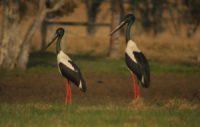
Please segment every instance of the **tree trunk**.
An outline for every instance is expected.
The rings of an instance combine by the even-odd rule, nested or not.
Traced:
[[[93,24],[96,22],[96,18],[99,11],[99,8],[101,4],[103,1],[104,0],[92,0],[94,1],[85,0],[86,7],[87,11],[88,23],[87,30],[90,35],[94,35],[96,31],[95,32],[95,28]]]
[[[3,20],[4,18],[3,27],[3,34],[2,41],[0,49],[0,67],[10,69],[17,68],[22,69],[26,69],[26,65],[28,61],[29,51],[30,40],[39,23],[34,21],[33,22],[28,28],[29,29],[24,28],[23,31],[25,31],[26,34],[24,36],[24,33],[20,33],[21,24],[20,23],[19,3],[17,2],[10,1],[4,0],[3,4],[4,8],[3,11],[4,15]]]
[[[27,61],[28,63],[30,42],[32,37],[35,32],[40,26],[46,17],[46,13],[57,10],[59,7],[63,5],[65,0],[61,0],[51,9],[47,9],[45,5],[45,1],[44,0],[40,0],[39,9],[39,10],[36,16],[33,20],[31,24],[25,29],[23,29],[24,33],[20,33],[21,25],[23,25],[23,23],[20,24],[19,5],[18,1],[13,1],[3,0],[3,14],[2,41],[0,44],[0,66],[1,68],[14,69],[12,68],[26,69]]]
[[[28,62],[30,48],[30,44],[31,38],[35,32],[40,26],[42,21],[45,16],[43,15],[40,16],[33,20],[33,21],[27,30],[26,34],[24,38],[24,40],[22,40],[22,44],[20,46],[20,51],[18,55],[17,54],[16,63],[15,65],[17,69],[18,68],[25,70],[23,69],[26,69],[26,66]]]
[[[121,10],[120,7],[122,7],[123,2],[121,1],[123,0],[112,0],[111,4],[112,10],[111,28],[111,30],[115,28],[118,24],[119,26],[120,20],[120,16],[122,8]],[[108,57],[111,58],[118,58],[119,48],[119,40],[120,32],[117,32],[111,36],[110,40],[110,44],[108,53]]]
[[[3,6],[1,11],[2,13],[1,18],[2,16],[0,23],[0,48],[1,46],[1,45],[3,37],[3,33],[4,27],[3,29],[4,25],[3,22],[4,24],[4,17],[3,19],[4,15],[4,12],[3,14],[4,10],[4,6]]]
[[[20,19],[19,14],[19,9],[18,2],[14,2],[5,0],[3,0],[3,19],[2,36],[2,40],[0,48],[0,66],[3,68],[13,69],[15,65],[15,60],[20,49],[19,45],[20,37],[18,36],[19,32],[19,27],[18,27]]]
[[[194,35],[197,30],[200,23],[200,21],[199,23],[198,21],[194,23],[189,25],[189,27],[187,33],[187,37],[192,37]]]
[[[47,24],[45,20],[43,22],[42,20],[41,31],[40,29],[41,35],[41,47],[40,51],[42,51],[43,52],[45,48],[46,44],[46,40],[47,30]]]

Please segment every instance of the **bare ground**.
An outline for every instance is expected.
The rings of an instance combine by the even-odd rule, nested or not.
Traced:
[[[29,74],[6,76],[0,76],[0,103],[20,103],[33,102],[56,103],[64,103],[65,93],[65,79],[61,77],[58,73],[54,74],[53,73],[49,74],[37,74],[27,73]],[[132,84],[131,78],[126,76],[103,74],[86,74],[85,76],[88,86],[88,91],[85,93],[80,92],[77,87],[71,84],[72,88],[73,98],[73,103],[82,104],[108,104],[106,103],[117,104],[121,103],[123,104],[132,102],[133,93]],[[160,75],[153,75],[151,79],[151,84],[150,88],[141,88],[141,95],[143,99],[151,103],[159,103],[166,100],[175,98],[188,100],[191,101],[200,101],[200,80],[199,75],[189,75],[164,74]]]

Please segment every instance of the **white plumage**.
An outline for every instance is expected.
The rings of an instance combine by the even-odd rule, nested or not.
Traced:
[[[129,40],[126,47],[125,51],[130,58],[136,63],[137,63],[137,61],[133,53],[133,51],[137,52],[141,52],[134,41],[130,40]]]
[[[61,50],[58,54],[57,57],[57,61],[58,65],[60,63],[62,63],[72,70],[77,72],[73,66],[72,67],[71,63],[68,62],[71,61],[70,57],[67,55]],[[59,70],[60,72],[60,67]]]

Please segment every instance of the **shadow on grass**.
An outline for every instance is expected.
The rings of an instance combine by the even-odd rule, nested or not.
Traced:
[[[88,53],[79,55],[75,54],[68,54],[71,59],[77,64],[82,71],[83,72],[94,72],[103,73],[107,72],[114,73],[127,73],[127,70],[124,62],[122,59],[116,60],[111,59],[107,59],[106,56],[100,55],[96,55]],[[55,53],[49,52],[32,52],[30,55],[30,57],[28,65],[28,70],[34,70],[34,72],[47,72],[53,70],[57,69],[57,57]]]
[[[38,66],[42,66],[46,67],[46,66],[50,67],[54,67],[57,66],[57,58],[56,53],[50,52],[34,52],[30,53],[30,55],[28,64],[28,68],[30,68]],[[68,54],[71,59],[75,61],[77,60],[80,61],[82,60],[87,61],[94,61],[96,60],[106,58],[103,56],[97,55],[93,56],[89,54],[83,54],[79,55],[75,54]]]
[[[116,59],[108,59],[104,56],[102,55],[96,55],[89,53],[85,53],[87,54],[76,55],[78,54],[69,54],[70,58],[78,65],[83,72],[89,72],[108,73],[115,74],[113,73],[120,74],[129,74],[127,67],[124,61],[124,59],[114,60]],[[58,71],[57,68],[57,61],[56,54],[52,52],[34,52],[30,53],[29,61],[27,66],[27,70],[31,72],[50,72],[50,71],[54,72]],[[176,64],[172,65],[168,64],[157,63],[153,61],[150,61],[150,65],[151,73],[162,74],[172,73],[192,75],[195,74],[200,74],[200,70],[199,66],[192,66]],[[11,73],[10,71],[0,69],[0,74]],[[18,70],[14,71],[12,69],[12,72],[18,72]]]
[[[46,52],[32,52],[31,54],[30,52],[29,61],[27,67],[30,68],[32,68],[38,66],[48,66],[52,67],[56,65],[55,62],[56,64],[55,59],[55,55],[54,53]]]

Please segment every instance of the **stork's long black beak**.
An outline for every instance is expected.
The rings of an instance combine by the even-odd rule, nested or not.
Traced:
[[[45,49],[45,50],[55,41],[58,36],[56,34],[55,36],[47,45]]]
[[[110,36],[111,36],[122,27],[127,23],[127,19],[126,19],[120,23],[110,34]]]

